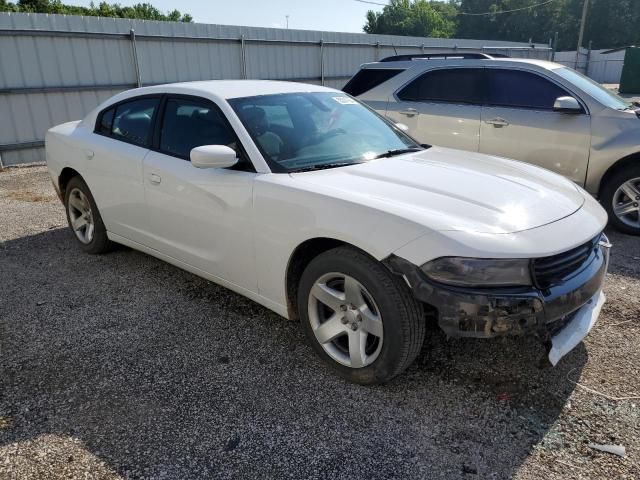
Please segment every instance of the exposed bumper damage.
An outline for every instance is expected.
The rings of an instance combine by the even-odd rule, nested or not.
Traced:
[[[592,258],[559,284],[544,289],[536,287],[490,288],[466,288],[443,285],[430,280],[418,267],[399,257],[392,255],[383,261],[394,273],[404,276],[411,287],[416,298],[438,309],[438,321],[440,328],[450,337],[463,337],[489,338],[498,336],[532,334],[540,338],[550,352],[556,346],[554,357],[549,359],[553,365],[586,335],[594,324],[604,300],[601,290],[608,266],[609,246],[603,234],[603,240],[593,252]],[[565,330],[576,330],[568,343],[560,334]],[[566,346],[575,341],[568,351]]]

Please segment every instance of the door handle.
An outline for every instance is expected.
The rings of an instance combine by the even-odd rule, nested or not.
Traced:
[[[485,123],[492,125],[497,128],[501,128],[502,127],[507,126],[510,124],[505,119],[498,117],[497,118],[486,120]]]
[[[399,112],[399,113],[406,116],[411,117],[418,115],[420,113],[414,108],[408,108],[406,109]]]
[[[151,184],[157,185],[161,183],[161,177],[158,175],[153,173],[149,175],[149,180]]]

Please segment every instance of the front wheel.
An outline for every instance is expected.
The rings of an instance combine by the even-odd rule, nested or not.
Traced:
[[[615,173],[612,176],[603,187],[601,195],[601,202],[608,214],[610,223],[619,230],[626,233],[634,235],[640,235],[640,166],[634,166]]]
[[[298,306],[303,328],[309,341],[320,357],[344,377],[353,382],[363,384],[374,384],[387,382],[407,368],[420,352],[425,337],[425,322],[421,304],[414,299],[407,285],[374,259],[359,251],[348,247],[340,247],[323,253],[310,262],[301,278],[298,293]]]

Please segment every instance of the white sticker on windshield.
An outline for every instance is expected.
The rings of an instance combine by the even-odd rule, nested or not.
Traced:
[[[334,100],[339,103],[343,105],[348,105],[357,104],[357,102],[353,99],[349,97],[343,96],[339,97],[333,97]]]

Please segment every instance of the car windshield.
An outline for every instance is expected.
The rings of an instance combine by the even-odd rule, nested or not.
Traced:
[[[339,92],[301,92],[258,96],[233,99],[229,102],[274,172],[290,172],[341,166],[364,162],[376,158],[422,149],[411,137],[370,109],[351,97]]]
[[[599,102],[607,107],[618,110],[625,110],[633,107],[631,104],[613,92],[605,88],[598,83],[574,70],[569,68],[564,67],[554,70],[554,72],[570,82],[595,99]]]

